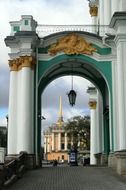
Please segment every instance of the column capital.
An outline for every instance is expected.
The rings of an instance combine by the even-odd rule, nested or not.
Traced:
[[[91,17],[96,16],[98,16],[98,7],[95,5],[90,5],[89,3],[89,9],[90,7],[89,12],[91,16]]]
[[[33,68],[35,64],[35,58],[33,56],[29,56],[25,55],[27,56],[20,56],[21,61],[22,65],[22,67],[28,67]]]
[[[96,109],[97,102],[95,101],[89,101],[89,105],[90,109]]]
[[[21,57],[11,60],[7,61],[10,63],[8,63],[10,68],[10,71],[18,71],[22,69],[24,67],[31,67],[29,68],[34,69],[34,65],[36,64],[35,57],[31,56],[19,56]]]
[[[18,69],[15,58],[14,60],[10,60],[8,61],[9,63],[8,62],[10,69],[10,71],[17,71]]]

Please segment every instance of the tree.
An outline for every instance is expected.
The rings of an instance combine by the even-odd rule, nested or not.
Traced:
[[[70,119],[69,118],[67,124],[66,122],[65,131],[67,132],[68,140],[68,149],[72,148],[71,147],[71,141],[74,148],[79,148],[81,150],[89,150],[90,148],[90,117],[88,116],[83,116],[85,117],[80,116],[76,116],[74,117]]]

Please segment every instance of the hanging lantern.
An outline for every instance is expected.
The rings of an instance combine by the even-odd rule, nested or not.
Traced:
[[[68,93],[69,102],[71,106],[75,105],[76,97],[76,93],[73,89],[69,91],[71,92]]]

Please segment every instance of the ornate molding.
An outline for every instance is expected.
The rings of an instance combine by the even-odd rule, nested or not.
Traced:
[[[59,52],[63,52],[68,55],[79,54],[83,54],[92,55],[94,51],[97,51],[96,48],[92,47],[91,44],[92,43],[87,42],[84,38],[74,33],[67,35],[66,36],[61,38],[54,44],[49,48],[48,53],[51,55],[55,55]]]
[[[90,10],[89,10],[91,17],[96,16],[98,16],[98,7],[95,5],[91,6],[90,4],[89,6]]]
[[[95,101],[90,101],[89,104],[90,109],[96,109],[97,102]]]

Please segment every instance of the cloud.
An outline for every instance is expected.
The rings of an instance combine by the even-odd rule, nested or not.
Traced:
[[[36,21],[40,24],[79,24],[90,24],[91,20],[90,16],[88,12],[88,4],[87,0],[46,0],[0,0],[1,25],[0,40],[0,98],[0,110],[5,110],[2,112],[6,115],[7,110],[8,106],[9,86],[9,70],[7,62],[9,58],[8,54],[11,50],[4,44],[4,38],[10,34],[10,26],[9,21],[17,21],[21,19],[21,15],[32,15]],[[70,117],[75,114],[80,113],[88,113],[87,104],[88,98],[85,94],[86,86],[87,88],[88,83],[82,82],[82,80],[78,78],[78,83],[75,79],[75,89],[77,92],[77,98],[75,107],[73,108],[70,107],[66,93],[70,90],[71,83],[70,77],[59,79],[60,82],[54,81],[48,86],[43,95],[44,99],[43,104],[43,113],[48,119],[48,120],[42,122],[49,122],[49,119],[53,122],[55,121],[58,115],[59,101],[59,96],[62,95],[63,99],[63,106],[64,118]],[[0,114],[1,117],[1,111]]]
[[[82,116],[91,114],[90,113],[90,111],[88,107],[89,96],[86,91],[87,91],[87,89],[90,84],[90,82],[85,79],[81,77],[74,76],[74,81],[75,81],[74,85],[74,89],[77,93],[76,103],[75,106],[71,107],[69,103],[67,94],[71,89],[71,76],[67,76],[65,77],[61,77],[52,82],[47,86],[42,95],[42,115],[47,118],[46,119],[44,122],[45,126],[48,122],[48,124],[54,123],[56,122],[58,118],[59,106],[59,97],[62,96],[62,100],[63,116],[65,121],[69,118],[70,118],[76,115],[82,115]]]

